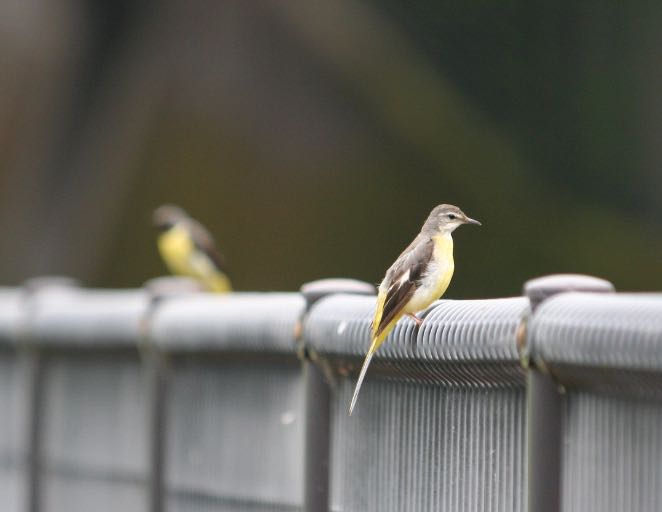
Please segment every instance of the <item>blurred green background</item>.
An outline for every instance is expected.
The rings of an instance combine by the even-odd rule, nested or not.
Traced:
[[[227,259],[238,290],[293,290],[306,280],[343,275],[378,283],[387,267],[414,236],[431,207],[442,202],[455,203],[483,223],[483,228],[464,227],[456,233],[456,275],[446,296],[459,298],[517,294],[527,278],[552,272],[583,272],[611,279],[620,290],[662,290],[662,65],[662,2],[641,2],[373,0],[293,1],[117,0],[8,0],[0,4],[0,231],[0,280],[9,285],[39,274],[69,274],[92,286],[130,287],[165,272],[156,252],[149,213],[162,202],[178,203],[211,229]]]

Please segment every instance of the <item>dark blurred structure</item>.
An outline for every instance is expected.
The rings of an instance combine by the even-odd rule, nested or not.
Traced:
[[[212,229],[227,257],[239,289],[292,289],[313,278],[340,275],[375,281],[410,240],[431,207],[440,202],[454,202],[484,223],[484,229],[457,234],[457,273],[448,294],[453,297],[516,294],[515,284],[540,273],[566,271],[587,272],[607,277],[623,290],[662,287],[660,217],[662,102],[659,97],[662,5],[654,3],[499,2],[309,1],[78,1],[10,0],[0,5],[0,145],[0,233],[0,280],[14,284],[34,274],[67,273],[97,285],[134,286],[163,271],[148,221],[149,210],[165,201],[179,203]]]

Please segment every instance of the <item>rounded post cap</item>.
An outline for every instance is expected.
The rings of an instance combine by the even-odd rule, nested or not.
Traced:
[[[524,295],[529,298],[533,311],[546,299],[557,294],[572,291],[598,293],[611,293],[615,291],[614,285],[610,282],[604,279],[592,276],[580,274],[554,274],[536,278],[527,281],[524,285]]]
[[[345,278],[327,278],[308,282],[301,286],[300,291],[306,303],[306,310],[310,309],[311,306],[324,297],[335,294],[372,295],[376,295],[376,289],[373,284],[363,281]]]
[[[44,276],[39,276],[30,278],[24,281],[21,288],[28,294],[33,294],[46,289],[68,289],[80,287],[80,282],[75,278],[67,276],[49,275]]]

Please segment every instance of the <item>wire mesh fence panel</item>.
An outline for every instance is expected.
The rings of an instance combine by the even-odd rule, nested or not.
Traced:
[[[147,408],[144,377],[140,361],[134,357],[115,355],[101,357],[97,355],[69,356],[56,355],[47,358],[43,378],[43,396],[44,410],[42,430],[41,476],[40,501],[42,510],[53,511],[97,510],[102,511],[141,511],[147,508],[148,455]]]
[[[662,402],[603,395],[578,391],[568,393],[564,401],[564,440],[562,454],[562,509],[567,512],[592,511],[645,511],[662,510]]]
[[[145,510],[148,504],[149,458],[149,433],[146,371],[139,354],[138,345],[141,335],[141,323],[148,308],[148,299],[144,290],[93,290],[64,285],[38,287],[28,298],[23,343],[38,349],[39,362],[34,379],[33,447],[34,471],[31,494],[33,508],[46,511],[107,510]]]
[[[531,324],[531,337],[534,355],[543,362],[562,388],[561,506],[564,512],[586,512],[649,511],[662,509],[662,336],[662,294],[586,294],[572,293],[550,299],[539,308]]]
[[[30,358],[25,354],[17,350],[17,336],[23,324],[24,302],[20,290],[9,288],[0,288],[0,409],[3,418],[0,422],[0,510],[6,510],[10,512],[26,510],[27,504],[27,469],[29,436],[28,431],[28,405],[30,394],[29,378]]]
[[[354,388],[356,371],[360,363],[356,356],[365,352],[369,343],[370,318],[374,307],[374,298],[338,296],[323,300],[312,309],[306,328],[307,339],[332,372],[331,509],[337,511],[522,511],[526,502],[525,455],[525,399],[524,376],[518,362],[515,333],[527,309],[527,302],[520,298],[479,301],[440,301],[424,313],[425,321],[419,329],[408,319],[399,323],[379,353],[362,388],[358,404],[352,416],[348,416],[348,407]]]
[[[170,383],[170,398],[167,417],[166,485],[168,510],[178,511],[201,510],[233,511],[246,510],[268,510],[281,511],[300,510],[302,497],[303,423],[303,398],[302,377],[296,364],[283,365],[257,360],[246,363],[220,362],[216,365],[194,359],[175,364]]]
[[[284,511],[301,510],[303,497],[303,405],[304,393],[302,372],[295,354],[294,329],[302,310],[303,303],[299,294],[235,294],[231,297],[205,296],[167,301],[153,319],[152,335],[158,347],[167,354],[170,362],[166,408],[165,477],[166,509],[176,511]]]
[[[365,385],[362,405],[350,418],[347,414],[347,405],[353,390],[353,381],[343,380],[334,401],[332,453],[332,510],[353,511],[515,511],[524,510],[525,496],[523,485],[525,481],[524,442],[525,424],[524,390],[520,387],[496,388],[463,385],[447,386],[374,379]]]
[[[662,510],[662,294],[564,293],[547,298],[532,312],[527,298],[437,302],[421,314],[422,324],[402,319],[374,358],[352,417],[347,414],[358,371],[370,340],[370,323],[376,300],[372,296],[320,295],[305,312],[301,295],[282,293],[217,295],[194,293],[160,295],[144,290],[84,290],[61,281],[57,286],[0,291],[0,409],[6,413],[0,425],[0,509],[12,511],[140,510],[199,511],[299,511],[314,502],[338,512],[367,511],[523,511],[532,492],[533,468],[553,467],[560,489],[536,478],[545,496],[559,497],[563,512]],[[520,363],[529,356],[535,365],[528,377],[544,378],[554,422],[540,441],[556,438],[547,455],[561,455],[546,467],[541,445],[527,454],[526,431],[536,395]],[[306,468],[323,467],[308,479]],[[306,356],[306,372],[297,358]]]
[[[14,351],[2,348],[0,352],[0,408],[3,412],[3,419],[0,423],[0,510],[15,511],[25,510],[27,489],[25,476],[27,452],[26,395],[26,383],[25,379],[27,372],[25,367],[28,363],[21,355]]]

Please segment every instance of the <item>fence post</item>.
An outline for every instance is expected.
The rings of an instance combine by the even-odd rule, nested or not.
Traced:
[[[26,509],[30,512],[38,512],[42,509],[41,502],[41,473],[43,464],[42,443],[43,438],[44,392],[44,357],[39,348],[35,346],[34,341],[31,336],[31,326],[36,310],[35,298],[43,289],[71,289],[79,286],[78,282],[74,279],[62,276],[45,276],[29,279],[23,283],[22,288],[23,313],[17,341],[18,350],[22,352],[25,359],[26,383],[25,397],[26,403],[26,411],[27,439],[28,443],[26,457]]]
[[[323,368],[305,345],[304,328],[306,317],[312,306],[319,300],[330,295],[341,293],[365,295],[375,295],[375,288],[372,284],[348,279],[324,279],[304,284],[300,289],[305,301],[305,307],[296,329],[295,335],[299,348],[298,352],[303,361],[303,368],[305,391],[304,490],[304,512],[329,512],[330,427],[331,413],[330,409],[331,389]]]
[[[532,339],[528,336],[524,344],[519,347],[525,352],[524,359],[529,362],[527,374],[527,444],[528,512],[560,512],[561,447],[562,421],[561,397],[557,383],[546,369],[543,361],[537,361]],[[581,275],[564,275],[558,274],[530,280],[524,284],[524,294],[530,301],[531,315],[535,315],[536,310],[547,298],[560,293],[572,291],[593,292],[613,292],[614,288],[612,284],[602,279]]]
[[[148,409],[147,413],[149,450],[148,457],[149,468],[148,487],[148,511],[153,512],[160,512],[165,509],[164,498],[166,487],[164,483],[166,459],[165,455],[167,398],[168,393],[169,371],[168,361],[164,354],[160,353],[150,341],[150,332],[152,319],[161,304],[170,297],[202,291],[201,286],[195,281],[187,278],[171,277],[160,277],[149,281],[143,286],[147,291],[149,303],[142,319],[139,331],[138,347],[140,351],[148,382]]]
[[[37,350],[30,350],[26,356],[27,386],[26,392],[27,402],[28,443],[26,472],[27,486],[27,511],[32,512],[37,512],[41,509],[40,505],[41,489],[40,489],[42,457],[41,458],[43,411],[43,363],[42,356]]]

